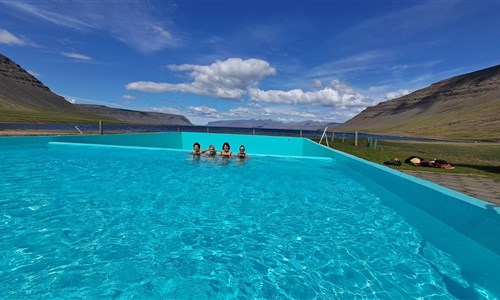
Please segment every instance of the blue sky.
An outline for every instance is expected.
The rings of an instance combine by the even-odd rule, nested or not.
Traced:
[[[98,104],[120,108],[181,114],[197,125],[205,125],[208,121],[242,119],[270,119],[287,122],[309,120],[335,122],[345,122],[368,106],[409,93],[443,79],[500,64],[500,1],[204,1],[0,1],[0,52],[13,60],[34,75],[52,90],[72,102]]]

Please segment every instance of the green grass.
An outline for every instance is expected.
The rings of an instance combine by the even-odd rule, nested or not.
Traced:
[[[423,142],[391,141],[378,141],[377,149],[368,148],[366,139],[360,140],[357,147],[354,144],[353,140],[345,140],[344,144],[339,140],[334,140],[333,144],[330,142],[330,147],[379,164],[392,158],[396,157],[403,161],[403,165],[399,167],[395,166],[389,167],[400,170],[428,171],[429,172],[442,172],[450,174],[465,174],[470,175],[485,176],[496,180],[500,180],[500,143],[477,143]],[[427,160],[438,159],[446,160],[454,165],[455,169],[449,170],[434,168],[412,166],[404,163],[405,159],[413,155],[422,157]],[[314,140],[318,143],[318,138]]]
[[[47,111],[32,112],[24,111],[6,111],[0,109],[0,122],[21,123],[93,123],[97,122],[101,120],[111,123],[119,123],[119,121],[99,116],[88,114],[75,114],[59,112]]]

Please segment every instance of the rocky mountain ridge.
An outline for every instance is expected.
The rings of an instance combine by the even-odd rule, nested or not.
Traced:
[[[0,122],[28,122],[43,123],[47,122],[51,123],[58,122],[94,122],[99,119],[105,118],[106,121],[121,123],[127,123],[151,125],[192,125],[188,119],[183,116],[153,112],[134,111],[95,105],[75,105],[69,102],[64,98],[54,93],[38,79],[12,60],[0,54]]]
[[[0,55],[0,76],[6,78],[17,81],[23,82],[27,82],[33,86],[38,87],[45,90],[49,91],[51,90],[35,77],[25,70],[22,67],[3,55]]]
[[[40,110],[54,110],[64,112],[79,113],[76,108],[62,97],[51,92],[49,88],[36,78],[16,63],[8,58],[0,54],[0,110],[27,111],[34,112]]]
[[[338,127],[343,130],[354,130],[390,134],[396,134],[420,136],[447,137],[471,137],[479,135],[487,137],[500,137],[500,65],[443,80],[399,98],[389,100],[368,108]]]
[[[148,112],[114,108],[100,105],[82,104],[75,105],[80,109],[86,112],[126,122],[148,125],[175,125],[188,126],[193,125],[186,117],[179,115],[168,114],[156,112]]]

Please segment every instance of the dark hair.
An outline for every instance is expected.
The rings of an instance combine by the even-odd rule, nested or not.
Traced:
[[[200,148],[201,148],[200,144],[197,142],[196,141],[193,145],[193,149],[196,145]]]
[[[239,149],[240,148],[242,147],[245,148],[245,146],[244,145],[240,145]]]
[[[228,150],[230,150],[230,146],[228,142],[224,142],[222,146],[222,150],[223,149],[225,148],[223,147],[227,145],[228,146]]]

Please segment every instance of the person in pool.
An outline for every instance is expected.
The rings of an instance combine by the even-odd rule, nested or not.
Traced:
[[[239,147],[239,151],[236,155],[237,157],[242,158],[248,158],[249,156],[249,155],[245,153],[245,147],[246,146],[242,145]]]
[[[222,150],[220,155],[226,157],[228,157],[232,156],[232,152],[230,150],[230,146],[228,142],[225,142],[222,147]]]
[[[202,150],[201,152],[200,147],[201,147],[200,144],[197,142],[196,141],[193,145],[193,152],[190,153],[194,156],[196,155],[200,155],[202,154]]]
[[[214,146],[215,145],[210,145],[208,149],[209,150],[203,150],[202,153],[206,153],[206,155],[211,157],[215,157],[217,153],[217,151]]]

